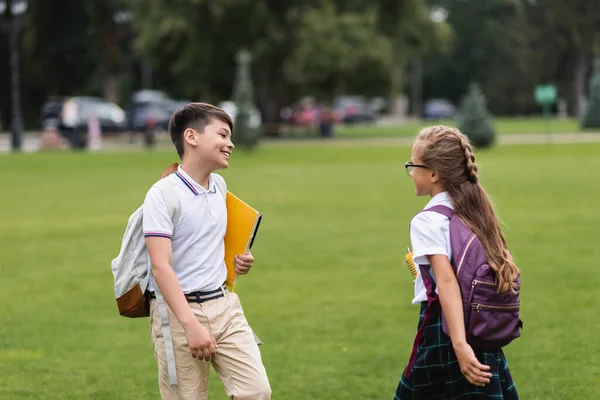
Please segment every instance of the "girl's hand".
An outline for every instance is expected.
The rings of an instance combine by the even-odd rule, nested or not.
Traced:
[[[474,352],[470,345],[465,342],[465,343],[453,346],[460,366],[461,371],[468,381],[473,385],[482,387],[489,383],[492,374],[486,371],[490,370],[489,366],[481,364],[476,357]]]

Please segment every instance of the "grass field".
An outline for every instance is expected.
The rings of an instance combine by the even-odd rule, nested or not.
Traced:
[[[427,200],[416,196],[402,166],[411,153],[408,147],[320,147],[266,146],[249,155],[239,152],[233,156],[231,169],[223,172],[231,189],[265,214],[253,251],[257,261],[252,272],[238,281],[238,290],[252,327],[265,343],[262,353],[276,399],[391,399],[411,349],[419,310],[410,304],[413,286],[402,256],[408,243],[407,223]],[[147,320],[119,318],[113,296],[110,262],[117,252],[128,216],[142,201],[146,191],[165,167],[174,160],[173,152],[9,155],[0,157],[2,197],[0,212],[0,399],[20,400],[31,399],[158,399],[155,367]],[[482,180],[504,222],[507,240],[523,273],[522,306],[523,336],[505,350],[522,399],[531,400],[577,400],[597,398],[600,389],[598,290],[600,271],[594,263],[600,258],[598,242],[600,145],[504,146],[478,155]],[[214,373],[211,378],[210,399],[227,398]]]
[[[407,136],[413,136],[422,128],[426,126],[439,123],[451,126],[455,126],[457,121],[451,120],[442,120],[440,121],[411,121],[398,125],[359,125],[353,126],[341,125],[337,127],[335,133],[336,137],[344,138],[361,137],[384,137]],[[500,117],[493,120],[498,134],[521,134],[546,133],[547,126],[545,120],[541,117],[519,118],[504,118]],[[563,119],[553,118],[550,122],[549,128],[551,133],[573,133],[580,132],[580,125],[578,120],[573,118],[567,118]]]

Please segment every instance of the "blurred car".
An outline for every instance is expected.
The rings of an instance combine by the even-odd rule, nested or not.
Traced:
[[[61,120],[61,115],[63,106],[66,100],[66,97],[59,97],[53,96],[48,99],[43,105],[41,111],[41,123],[42,127],[50,126],[51,127],[59,127]]]
[[[347,124],[358,123],[372,123],[376,121],[377,117],[377,111],[361,96],[339,96],[334,100],[333,107],[337,115],[340,117],[341,121]]]
[[[172,113],[164,104],[150,103],[133,104],[129,110],[128,119],[129,129],[133,131],[143,131],[150,126],[158,129],[167,130]]]
[[[147,89],[143,89],[132,93],[131,98],[131,103],[159,103],[169,99],[169,98],[164,92],[157,90]]]
[[[144,89],[133,93],[131,97],[131,104],[128,110],[129,129],[133,131],[144,131],[150,126],[158,129],[167,130],[170,119],[174,112],[190,102],[189,101],[172,99],[163,92],[155,90]]]
[[[113,133],[121,132],[126,130],[127,124],[125,112],[116,104],[108,102],[101,98],[88,96],[75,96],[73,97],[52,97],[42,106],[41,115],[42,126],[53,126],[61,130],[67,129],[76,130],[87,130],[88,122],[93,118],[98,120],[102,132]]]
[[[430,120],[449,119],[454,118],[456,114],[456,107],[449,101],[445,99],[432,99],[425,102],[423,106],[422,114],[422,118],[426,120]]]

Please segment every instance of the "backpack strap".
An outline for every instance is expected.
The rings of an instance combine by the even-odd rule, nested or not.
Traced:
[[[441,311],[441,307],[438,295],[435,291],[436,284],[429,270],[425,267],[419,265],[420,274],[426,289],[427,301],[428,303],[424,312],[423,320],[414,340],[412,352],[407,366],[405,370],[405,377],[408,378],[412,371],[416,358],[418,347],[422,340],[425,328],[429,320],[434,312]],[[441,205],[437,205],[419,212],[430,211],[444,215],[450,220],[455,214],[454,210],[446,206]]]
[[[223,177],[220,175],[215,173],[211,173],[212,176],[218,189],[221,193],[223,196],[225,200],[226,198],[227,190],[227,186],[225,181]]]
[[[428,211],[437,212],[435,213],[441,214],[445,216],[449,219],[450,219],[455,215],[455,211],[449,207],[442,205],[436,205],[432,207],[421,211],[421,212]]]
[[[408,365],[405,370],[405,377],[408,378],[412,371],[416,358],[418,347],[422,340],[425,328],[433,313],[437,310],[441,310],[438,294],[435,291],[435,283],[429,272],[426,268],[419,266],[422,279],[426,288],[427,301],[428,303],[424,312],[422,323],[415,337],[413,344],[413,348],[409,360]]]
[[[157,283],[154,288],[161,321],[161,326],[164,342],[166,355],[169,384],[172,386],[177,384],[177,378],[173,342],[169,322],[168,311],[166,307],[166,303]],[[162,179],[154,185],[161,191],[164,198],[168,212],[173,224],[173,232],[175,231],[180,215],[180,200],[172,184],[166,179]],[[152,270],[150,267],[150,274],[152,274]]]
[[[428,269],[420,266],[420,270],[423,280],[424,284],[427,290],[428,296],[429,298],[429,292],[434,291],[435,289],[435,284]],[[419,212],[431,211],[443,215],[449,219],[455,216],[455,211],[451,208],[447,206],[441,205],[436,205],[432,207]]]
[[[173,224],[173,233],[179,220],[180,212],[180,202],[179,197],[174,189],[173,185],[166,179],[162,179],[156,182],[154,186],[159,189],[165,201],[167,208],[168,214]]]

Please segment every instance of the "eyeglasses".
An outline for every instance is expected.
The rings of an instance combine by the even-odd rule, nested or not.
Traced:
[[[427,166],[423,165],[415,164],[410,161],[409,161],[405,163],[405,168],[408,175],[410,176],[414,168],[430,168]]]

